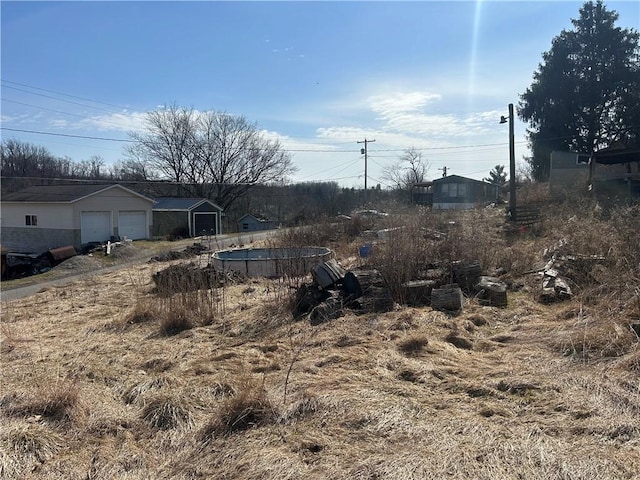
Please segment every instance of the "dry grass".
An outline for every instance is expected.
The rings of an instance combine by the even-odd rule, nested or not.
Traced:
[[[425,347],[428,343],[428,338],[421,336],[413,336],[402,341],[398,345],[398,350],[407,356],[414,357],[420,356],[423,352]]]
[[[235,390],[232,396],[227,397],[219,407],[218,411],[210,418],[200,433],[201,440],[205,443],[210,442],[212,438],[229,435],[233,433],[274,423],[279,417],[275,406],[269,399],[263,386],[247,376]]]
[[[3,397],[1,403],[3,413],[9,417],[20,417],[24,418],[31,417],[39,418],[56,423],[81,423],[86,417],[88,412],[83,402],[82,396],[78,382],[65,380],[59,381],[53,380],[55,382],[37,386],[27,391]]]
[[[188,406],[184,400],[170,396],[161,395],[147,400],[141,413],[141,418],[151,427],[155,429],[164,430],[173,429],[179,426],[189,424],[191,417]]]
[[[509,270],[505,277],[524,285],[517,291],[510,290],[508,308],[498,309],[468,301],[459,316],[399,305],[391,312],[361,315],[347,311],[344,317],[316,326],[292,319],[287,304],[295,280],[256,279],[214,290],[206,289],[161,297],[153,292],[152,275],[167,265],[146,264],[41,292],[26,299],[3,304],[2,339],[15,347],[1,349],[2,372],[0,406],[0,478],[47,479],[85,478],[340,479],[474,478],[479,479],[635,479],[640,469],[640,365],[640,341],[630,326],[640,321],[637,242],[630,244],[636,217],[623,211],[545,222],[540,234],[502,238],[490,213],[478,212],[475,225],[464,224],[468,216],[451,213],[408,219],[406,229],[445,230],[457,240],[450,245],[425,234],[402,251],[424,261],[445,261],[465,252],[468,258]],[[545,248],[562,238],[569,239],[570,250],[607,256],[597,269],[582,273],[573,299],[545,306],[536,301],[536,276],[523,273],[535,267]],[[192,327],[172,336],[159,334],[168,312],[183,312]],[[340,263],[349,264],[359,240],[335,244]],[[608,230],[606,242],[588,231],[592,221]],[[388,260],[389,269],[399,280],[405,274]],[[402,226],[395,217],[385,227]],[[386,260],[397,253],[381,252]]]
[[[0,478],[19,478],[30,470],[34,470],[40,465],[51,460],[62,451],[64,443],[61,436],[45,426],[32,423],[17,423],[13,422],[4,424],[0,433]]]

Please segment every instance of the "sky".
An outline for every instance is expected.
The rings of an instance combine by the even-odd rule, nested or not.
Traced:
[[[429,166],[428,180],[446,173],[481,179],[497,164],[509,166],[508,126],[499,121],[533,82],[533,75],[555,36],[572,28],[571,18],[578,18],[582,1],[478,1],[341,2],[331,1],[243,2],[134,2],[128,1],[96,2],[1,2],[1,108],[2,140],[13,138],[47,148],[54,155],[81,161],[97,155],[108,165],[125,157],[130,132],[143,129],[145,112],[169,105],[243,115],[268,138],[277,139],[290,154],[297,170],[289,179],[293,182],[334,181],[345,187],[364,187],[365,157],[359,153],[365,139],[375,141],[367,144],[367,187],[391,185],[384,172],[410,148],[418,149]],[[605,1],[606,7],[619,13],[618,27],[640,29],[640,1]],[[517,116],[514,120],[516,161],[519,169],[527,154],[526,126]]]

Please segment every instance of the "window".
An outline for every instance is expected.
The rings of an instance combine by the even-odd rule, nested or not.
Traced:
[[[590,156],[588,155],[577,155],[576,158],[576,164],[581,165],[588,165],[590,160]]]
[[[466,188],[466,184],[460,183],[452,183],[450,184],[443,184],[441,191],[443,197],[465,197],[467,189]]]
[[[25,225],[28,226],[37,226],[37,215],[25,215]]]
[[[249,224],[247,223],[243,223],[242,225],[242,229],[245,230],[249,230]]]

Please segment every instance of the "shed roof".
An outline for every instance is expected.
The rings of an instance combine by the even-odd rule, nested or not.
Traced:
[[[72,203],[87,197],[116,188],[126,191],[149,202],[153,202],[153,199],[140,194],[118,184],[68,184],[66,185],[40,185],[28,187],[24,189],[7,195],[2,198],[2,202],[41,203]]]
[[[640,145],[636,145],[628,148],[620,148],[612,147],[603,149],[593,154],[596,163],[608,165],[620,164],[634,162],[640,162]]]
[[[433,180],[433,183],[477,183],[486,185],[497,186],[496,184],[491,183],[479,180],[469,178],[456,175],[448,175],[450,176],[443,177]]]
[[[205,203],[209,204],[217,210],[222,211],[222,208],[205,198],[189,198],[167,197],[156,198],[156,203],[152,209],[155,210],[189,211]]]
[[[260,215],[247,213],[238,219],[238,222],[240,222],[247,217],[249,217],[253,218],[259,222],[263,223],[267,222],[271,222],[275,220],[269,219]]]

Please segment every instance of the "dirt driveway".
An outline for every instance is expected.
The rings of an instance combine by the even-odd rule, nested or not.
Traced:
[[[2,282],[0,296],[2,302],[28,297],[48,287],[61,286],[77,280],[98,274],[105,274],[132,265],[147,262],[152,258],[164,252],[173,251],[182,251],[195,243],[203,244],[208,249],[213,252],[223,249],[250,245],[260,242],[273,235],[277,230],[260,232],[253,232],[249,234],[231,234],[221,235],[214,238],[199,237],[173,242],[134,242],[130,245],[116,248],[112,256],[99,258],[97,256],[81,255],[70,258],[46,273],[25,278]]]

